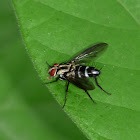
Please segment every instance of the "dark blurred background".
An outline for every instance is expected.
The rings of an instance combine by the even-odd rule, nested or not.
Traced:
[[[41,85],[42,82],[34,68],[32,63],[26,52],[23,41],[22,41],[14,13],[13,6],[12,8],[12,3],[10,0],[0,1],[0,63],[0,140],[16,140],[14,139],[21,140],[42,140],[46,139],[53,140],[76,140],[78,139],[83,140],[87,139],[71,120],[64,112],[59,104],[55,100],[49,91],[46,87]]]

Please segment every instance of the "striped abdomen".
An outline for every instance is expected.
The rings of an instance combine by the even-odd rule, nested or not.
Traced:
[[[85,77],[92,77],[99,76],[100,72],[99,70],[95,69],[95,67],[83,66],[76,66],[75,71],[75,76],[80,78]]]

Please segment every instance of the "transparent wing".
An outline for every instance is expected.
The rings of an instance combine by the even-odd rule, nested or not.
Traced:
[[[106,50],[106,49],[108,45],[107,43],[101,43],[97,44],[87,49],[78,55],[74,57],[71,61],[75,61],[73,62],[78,63],[82,62],[83,63],[88,60],[88,61],[92,58],[93,59],[99,55]]]
[[[77,78],[79,77],[75,78],[70,76],[71,77],[67,77],[67,80],[71,83],[80,88],[84,90],[94,90],[95,88],[95,87],[91,81],[87,78]]]

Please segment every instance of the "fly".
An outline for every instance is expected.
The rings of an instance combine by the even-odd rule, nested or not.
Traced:
[[[53,77],[57,78],[53,81],[48,83],[44,83],[44,84],[48,84],[56,82],[60,79],[61,80],[65,80],[67,81],[67,85],[65,95],[65,100],[63,106],[64,109],[66,103],[68,90],[69,86],[69,83],[71,83],[78,87],[79,88],[85,91],[85,92],[94,103],[96,104],[88,92],[88,90],[94,90],[95,88],[94,84],[90,81],[91,76],[93,78],[94,78],[96,84],[101,90],[109,95],[111,95],[111,94],[105,91],[99,84],[97,80],[97,78],[100,74],[101,73],[101,69],[99,70],[94,67],[87,66],[81,65],[85,62],[95,58],[96,57],[107,48],[108,44],[104,43],[99,43],[89,48],[82,52],[78,55],[73,58],[70,62],[66,63],[64,63],[60,64],[56,63],[52,66],[51,67],[48,63],[46,64],[50,67],[48,72],[50,75],[51,76],[47,78],[50,79]]]

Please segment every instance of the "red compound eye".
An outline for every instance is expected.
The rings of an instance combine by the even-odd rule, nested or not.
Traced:
[[[51,76],[55,76],[54,75],[56,71],[56,69],[52,69],[50,73]]]
[[[58,66],[58,63],[55,63],[54,66]]]

